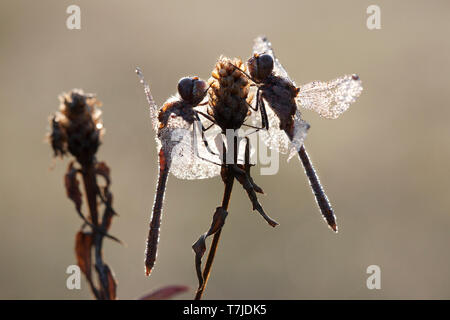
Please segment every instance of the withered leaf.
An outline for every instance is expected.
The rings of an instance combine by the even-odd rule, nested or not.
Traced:
[[[69,164],[67,172],[65,176],[65,183],[66,191],[68,198],[72,200],[74,203],[78,212],[79,211],[81,210],[82,200],[82,195],[79,188],[79,182],[77,178],[78,169],[74,168],[74,163],[72,160]]]
[[[112,194],[109,192],[108,192],[105,194],[107,198],[106,199],[105,208],[102,220],[102,225],[105,231],[108,231],[112,221],[112,217],[116,214],[112,207]]]
[[[201,264],[201,260],[206,250],[206,238],[211,235],[214,234],[222,228],[225,222],[226,216],[227,218],[228,212],[222,207],[217,207],[215,212],[213,218],[210,228],[206,233],[202,234],[198,240],[194,243],[192,247],[195,253],[195,266],[200,288],[202,287],[204,280],[202,275]]]
[[[116,295],[117,284],[114,276],[112,271],[111,270],[108,265],[105,264],[104,269],[106,273],[107,277],[108,287],[109,299],[112,300],[116,300],[117,296]]]
[[[168,286],[158,289],[143,296],[138,299],[140,300],[162,300],[169,299],[178,294],[185,292],[189,289],[187,286],[173,285],[175,286]]]
[[[220,229],[222,228],[225,222],[226,216],[227,218],[228,213],[226,210],[221,207],[217,207],[215,212],[213,216],[213,220],[209,230],[208,231],[205,237],[205,238],[215,233]]]
[[[87,278],[89,282],[93,282],[91,277],[92,273],[92,267],[91,250],[93,243],[93,238],[91,233],[86,233],[80,230],[76,235],[76,242],[75,249],[78,265]]]
[[[106,187],[109,187],[110,183],[110,169],[106,164],[105,162],[98,162],[96,166],[96,173],[100,175],[105,178],[106,183]]]
[[[65,155],[66,151],[66,143],[67,137],[64,130],[60,127],[60,123],[56,120],[56,116],[54,115],[51,120],[51,125],[52,129],[51,132],[48,137],[51,145],[54,152],[54,156],[61,156],[61,158]]]
[[[270,226],[275,227],[279,224],[266,214],[260,204],[256,195],[256,192],[263,193],[262,189],[256,185],[251,177],[247,171],[245,174],[235,176],[238,181],[246,191],[249,198],[253,206],[253,210],[257,210]]]
[[[111,224],[112,218],[116,213],[112,207],[113,197],[112,193],[108,190],[111,182],[110,177],[110,170],[108,166],[107,166],[105,162],[99,162],[96,166],[96,173],[104,178],[106,182],[106,186],[102,188],[102,201],[104,202],[105,208],[102,220],[102,225],[105,230],[109,230]]]

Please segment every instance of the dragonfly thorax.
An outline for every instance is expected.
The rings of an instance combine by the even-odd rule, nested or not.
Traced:
[[[195,105],[183,100],[178,99],[178,100],[169,99],[163,106],[160,110],[158,115],[159,129],[165,128],[172,119],[176,119],[178,117],[188,124],[192,124],[195,120],[195,112],[193,108]]]
[[[295,99],[298,93],[298,89],[289,80],[279,76],[270,75],[261,87],[262,92],[262,96],[267,102],[279,119],[280,121],[280,130],[292,130],[293,118],[297,110],[297,105]]]

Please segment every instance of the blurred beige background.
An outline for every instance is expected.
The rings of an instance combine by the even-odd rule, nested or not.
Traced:
[[[329,121],[305,110],[304,116],[312,126],[306,144],[338,217],[339,234],[333,234],[322,220],[298,159],[287,163],[283,157],[278,175],[254,177],[268,195],[260,199],[267,212],[281,224],[275,229],[270,228],[258,214],[251,212],[250,203],[239,185],[235,188],[226,225],[205,297],[209,299],[347,299],[450,298],[449,204],[450,116],[449,100],[450,44],[448,40],[450,3],[443,1],[185,1],[165,3],[150,1],[9,1],[0,3],[0,128],[1,132],[0,185],[0,299],[92,299],[91,294],[83,278],[82,290],[66,290],[66,267],[74,262],[74,236],[81,223],[63,189],[63,177],[68,160],[53,162],[50,147],[43,141],[48,128],[47,116],[58,108],[57,95],[62,91],[81,87],[87,92],[95,92],[103,103],[106,134],[97,159],[107,161],[112,170],[115,207],[121,216],[114,220],[111,232],[128,243],[126,248],[106,240],[105,259],[114,270],[119,282],[118,294],[121,299],[133,299],[154,288],[170,284],[183,284],[191,287],[192,291],[177,298],[192,299],[197,282],[191,245],[209,226],[215,207],[220,203],[223,187],[219,178],[194,182],[169,179],[158,259],[152,278],[144,277],[144,250],[156,179],[156,149],[144,95],[133,69],[141,65],[159,104],[176,91],[177,80],[186,74],[207,78],[220,54],[248,58],[255,35],[266,34],[272,42],[279,58],[297,84],[318,80],[328,80],[347,73],[359,73],[365,89],[359,100],[339,120]],[[66,7],[71,4],[80,5],[82,23],[80,32],[66,29]],[[380,4],[382,29],[371,31],[366,28],[366,7],[371,4]],[[371,264],[379,265],[382,271],[381,290],[368,290],[366,268]]]

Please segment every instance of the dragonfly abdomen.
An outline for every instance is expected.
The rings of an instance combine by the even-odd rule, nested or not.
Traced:
[[[169,170],[170,164],[162,147],[159,153],[159,174],[151,221],[150,224],[148,238],[147,240],[146,257],[145,263],[146,267],[146,276],[150,275],[156,259],[157,253],[157,247],[159,239],[160,225],[161,222],[162,208],[164,200],[164,196],[167,182],[169,174]]]
[[[329,201],[323,189],[315,170],[305,149],[303,145],[298,152],[308,178],[315,197],[318,205],[321,211],[323,217],[326,221],[333,231],[337,232],[336,219],[333,210]]]

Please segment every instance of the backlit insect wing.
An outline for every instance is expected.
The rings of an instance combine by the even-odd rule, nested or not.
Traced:
[[[284,131],[280,129],[280,121],[274,112],[270,107],[266,107],[266,111],[269,124],[269,129],[259,131],[260,136],[266,146],[271,149],[284,154],[288,154],[288,161],[295,155],[302,145],[304,140],[305,139],[309,128],[309,124],[301,118],[301,114],[299,110],[297,110],[294,116],[294,130],[293,137],[291,140]],[[252,119],[254,125],[261,123],[261,116],[259,112],[253,112],[254,116]]]
[[[145,80],[142,72],[140,68],[136,67],[136,72],[139,78],[140,83],[143,85],[148,105],[149,105],[150,119],[151,117],[152,126],[156,133],[158,130],[159,122],[158,120],[159,108],[155,102],[151,94],[149,85],[148,84]]]
[[[175,117],[169,120],[167,131],[161,139],[166,146],[163,146],[170,154],[171,163],[170,168],[170,172],[176,177],[180,179],[190,180],[211,178],[220,175],[221,166],[219,165],[221,162],[217,148],[215,146],[214,140],[209,137],[214,137],[213,130],[209,131],[205,138],[207,140],[210,152],[206,147],[201,138],[201,129],[197,122],[189,125],[188,123],[179,117]],[[220,134],[220,130],[216,130],[216,134]],[[172,122],[177,124],[172,126]],[[202,122],[207,122],[202,119]],[[180,122],[184,122],[182,125]]]
[[[299,151],[303,144],[310,126],[308,123],[301,118],[301,114],[299,110],[297,109],[295,114],[294,117],[294,127],[293,136],[291,140],[290,139],[291,145],[291,146],[289,150],[288,161],[297,154],[298,150]]]
[[[328,82],[315,81],[300,87],[299,93],[296,99],[299,104],[304,108],[316,111],[322,117],[330,119],[336,119],[349,108],[350,104],[356,101],[363,89],[361,81],[357,75],[346,75]]]
[[[143,85],[149,107],[151,121],[154,129],[157,134],[155,139],[157,144],[157,150],[163,149],[169,163],[171,173],[177,178],[182,179],[190,180],[211,178],[220,175],[220,166],[216,164],[221,162],[219,156],[211,154],[203,143],[201,136],[201,129],[196,122],[191,124],[181,117],[174,114],[170,115],[167,123],[164,128],[160,129],[160,124],[158,117],[160,109],[156,104],[151,94],[149,86],[145,80],[140,69],[138,67],[136,71]],[[210,137],[214,135],[212,131],[205,137],[208,141],[211,151],[218,155],[218,153],[214,146],[214,141]],[[167,101],[180,99],[175,96]],[[202,122],[206,123],[209,121],[202,119]]]
[[[274,72],[276,75],[289,79],[295,86],[295,84],[289,77],[286,71],[276,57],[272,48],[271,44],[266,37],[260,36],[254,40],[253,53],[261,54],[265,53],[271,55],[273,59],[274,63]]]
[[[363,89],[361,81],[357,75],[347,75],[328,82],[314,81],[300,87],[299,93],[296,100],[303,108],[315,111],[321,116],[330,119],[335,119],[345,112],[361,93]],[[288,79],[295,85],[295,82],[289,78],[288,74],[274,54],[271,44],[265,37],[258,37],[255,41],[253,49],[254,53],[266,53],[271,55],[274,61],[274,70],[275,74]]]
[[[294,131],[292,139],[289,139],[285,132],[279,129],[280,127],[280,120],[273,111],[272,111],[270,107],[266,109],[269,125],[269,130],[261,132],[262,139],[268,147],[281,153],[289,153],[288,160],[292,158],[302,146],[308,130],[310,125],[302,119],[300,111],[298,109],[294,116]],[[288,74],[275,55],[270,42],[264,37],[257,37],[254,42],[253,51],[254,55],[256,53],[260,54],[265,53],[271,55],[274,62],[274,67],[273,71],[275,75],[279,76],[288,80],[295,86],[295,84],[293,80],[289,78]]]

